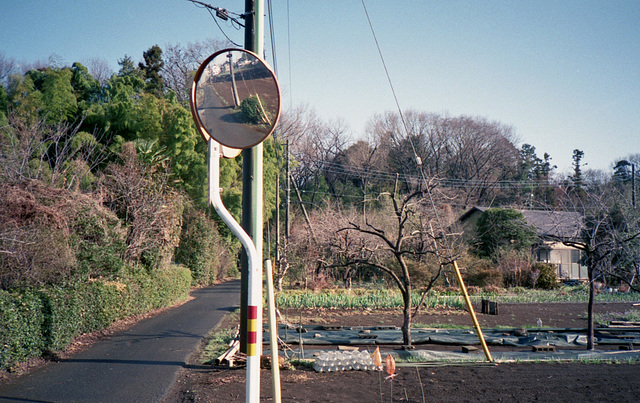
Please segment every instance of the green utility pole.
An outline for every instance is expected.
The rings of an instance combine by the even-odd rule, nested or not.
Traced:
[[[251,148],[242,151],[243,162],[242,226],[251,237],[258,253],[258,261],[262,263],[263,239],[263,145],[261,143]],[[245,49],[253,52],[262,58],[264,53],[264,0],[245,0]],[[244,252],[241,261],[241,290],[240,349],[243,353],[247,353],[246,326],[247,322],[248,280],[248,263]]]

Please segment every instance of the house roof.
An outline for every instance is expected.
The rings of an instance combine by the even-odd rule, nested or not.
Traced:
[[[582,216],[579,212],[556,211],[534,210],[525,210],[515,209],[523,214],[527,222],[535,228],[538,236],[549,238],[573,238],[577,236],[582,225]],[[489,209],[489,207],[474,206],[460,217],[460,221],[464,222],[468,218],[475,213],[481,213]]]

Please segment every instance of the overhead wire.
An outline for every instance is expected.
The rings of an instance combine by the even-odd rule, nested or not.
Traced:
[[[241,45],[232,40],[224,31],[220,25],[211,11],[212,10],[207,9],[211,15],[213,20],[227,40],[232,44],[235,46],[240,47]]]
[[[369,179],[394,182],[397,177],[404,181],[415,182],[424,179],[422,174],[418,175],[358,167],[330,161],[315,161],[315,163],[323,172],[337,174],[355,178],[368,175]],[[434,177],[432,181],[443,187],[454,188],[476,188],[480,186],[505,189],[511,188],[534,189],[554,186],[553,182],[544,179],[523,181],[514,179],[508,180],[487,180],[456,178],[440,178]],[[295,152],[292,156],[296,157]]]
[[[394,87],[383,55],[374,29],[364,0],[361,0],[365,14],[375,43],[391,90],[393,96],[395,101],[396,106],[398,110],[403,126],[408,137],[410,137],[410,134],[408,130],[408,126],[405,120],[404,115],[400,106],[396,92]],[[412,141],[410,143],[414,153],[417,156],[416,150]]]
[[[422,181],[434,213],[438,227],[443,237],[448,254],[448,259],[450,262],[453,258],[453,242],[446,235],[446,230],[438,212],[431,190],[423,169],[422,161],[418,155],[410,132],[399,103],[397,95],[382,52],[364,0],[361,0],[362,6],[378,51],[379,56],[383,65],[387,80],[391,89],[400,118],[414,155],[415,160],[418,170],[421,174]],[[442,268],[444,263],[441,254],[437,253],[438,259]],[[438,245],[436,241],[436,235],[432,233],[436,250],[438,249]]]
[[[268,15],[269,27],[270,38],[273,64],[272,64],[276,78],[278,75],[278,70],[277,57],[276,46],[274,26],[273,17],[273,11],[272,0],[267,0]]]

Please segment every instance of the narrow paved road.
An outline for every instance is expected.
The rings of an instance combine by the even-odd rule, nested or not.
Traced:
[[[186,366],[187,358],[196,351],[203,338],[218,324],[225,314],[234,310],[239,306],[240,281],[236,280],[193,292],[195,299],[183,305],[141,322],[129,329],[99,342],[87,350],[62,361],[48,364],[8,385],[0,385],[0,402],[158,402],[170,391],[180,369]]]

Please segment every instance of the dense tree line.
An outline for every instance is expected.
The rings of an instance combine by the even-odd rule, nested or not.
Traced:
[[[114,74],[98,60],[89,61],[91,69],[77,62],[65,67],[54,61],[35,64],[19,70],[16,63],[0,54],[0,184],[3,188],[0,216],[0,287],[9,288],[74,281],[99,276],[117,276],[126,267],[138,266],[153,270],[164,267],[174,259],[192,266],[195,282],[209,282],[226,274],[235,261],[232,242],[226,234],[218,234],[213,214],[206,210],[207,167],[205,143],[195,131],[186,98],[190,75],[217,43],[168,46],[166,53],[156,44],[144,52],[138,65],[128,55],[118,60],[119,70]],[[241,161],[227,160],[223,163],[224,197],[239,215],[239,174]],[[202,252],[198,245],[213,246],[217,252],[205,254],[208,259],[195,259],[180,243]],[[56,248],[53,256],[46,257],[45,244]],[[93,225],[91,236],[83,235]],[[196,235],[190,225],[200,229]]]
[[[343,121],[324,122],[307,108],[300,108],[285,116],[280,126],[281,135],[290,141],[292,154],[297,164],[294,174],[296,185],[305,192],[307,201],[313,204],[327,196],[343,204],[363,203],[368,194],[375,194],[391,187],[397,177],[406,192],[419,181],[427,178],[438,181],[440,190],[450,197],[450,204],[461,210],[474,205],[543,203],[556,205],[552,189],[557,179],[553,177],[554,166],[548,153],[539,158],[534,147],[526,143],[518,148],[513,128],[481,117],[443,115],[409,110],[401,114],[390,112],[375,115],[369,122],[366,137],[355,142],[350,141],[351,134]]]
[[[210,45],[173,46],[165,53],[156,45],[145,52],[137,65],[128,55],[119,60],[120,69],[114,74],[100,58],[67,66],[54,59],[24,67],[0,55],[0,308],[0,368],[8,368],[16,362],[62,349],[81,333],[103,329],[115,321],[184,301],[192,285],[210,283],[234,273],[237,248],[227,235],[219,232],[213,215],[205,208],[206,166],[204,141],[196,134],[185,100],[189,80],[179,80],[175,69],[182,66],[180,52],[203,50],[202,59]],[[241,191],[232,187],[238,176],[238,161],[225,161],[223,183],[229,187],[224,196],[232,200]]]

